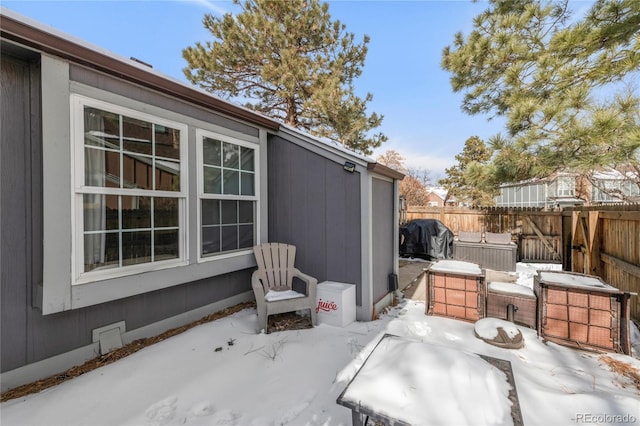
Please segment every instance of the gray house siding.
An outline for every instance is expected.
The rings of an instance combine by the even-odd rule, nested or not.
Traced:
[[[26,219],[35,215],[37,220],[39,210],[38,191],[25,191],[25,186],[30,186],[32,180],[40,181],[38,170],[38,150],[32,151],[32,141],[39,139],[39,126],[37,113],[39,106],[39,90],[32,90],[32,82],[37,82],[39,69],[36,61],[22,61],[3,54],[0,62],[1,68],[2,106],[12,105],[1,109],[0,121],[1,125],[0,178],[1,185],[0,206],[0,224],[1,234],[0,257],[1,293],[0,301],[1,315],[0,328],[2,356],[0,362],[3,369],[8,365],[18,365],[23,360],[20,354],[27,350],[29,343],[25,330],[32,293],[32,287],[42,272],[31,263],[42,259],[41,248],[32,244],[34,231],[38,235],[38,220],[33,221]],[[36,165],[32,174],[32,160]]]
[[[304,272],[316,277],[320,283],[325,280],[357,284],[356,303],[360,306],[362,293],[360,233],[360,173],[346,173],[342,165],[278,136],[271,136],[268,142],[269,240],[273,242],[283,242],[297,246],[296,265]]]
[[[0,165],[1,177],[1,215],[2,236],[0,248],[1,292],[1,346],[0,363],[2,373],[60,354],[92,344],[92,329],[124,320],[128,332],[250,291],[250,268],[93,306],[44,316],[38,306],[41,302],[40,288],[43,273],[42,252],[43,230],[42,183],[42,138],[39,133],[40,105],[38,96],[40,85],[37,63],[10,57],[2,53],[2,124]],[[147,96],[149,100],[170,108],[170,101],[154,94]],[[121,83],[119,90],[143,95],[141,89]],[[111,79],[101,76],[98,80],[116,85]]]
[[[372,221],[373,227],[372,231],[373,283],[373,300],[376,302],[388,293],[388,275],[394,272],[394,222],[393,218],[395,205],[394,198],[394,189],[393,182],[385,180],[374,178],[372,184]]]

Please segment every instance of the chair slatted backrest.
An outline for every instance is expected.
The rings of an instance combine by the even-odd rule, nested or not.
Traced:
[[[264,271],[267,282],[262,284],[266,287],[265,292],[271,289],[278,290],[291,289],[292,285],[296,246],[279,243],[266,243],[253,247],[258,269]]]

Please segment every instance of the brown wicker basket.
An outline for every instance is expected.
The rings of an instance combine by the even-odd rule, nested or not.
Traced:
[[[530,288],[514,283],[491,282],[487,284],[487,307],[486,316],[508,320],[509,305],[514,305],[514,312],[513,321],[516,323],[536,329],[536,305],[537,299],[534,293]]]
[[[427,269],[427,297],[426,314],[449,317],[473,322],[485,317],[485,305],[486,291],[484,283],[484,274],[477,264],[466,262],[445,260],[434,263]]]
[[[538,298],[538,318],[537,323],[538,335],[547,340],[566,345],[588,349],[630,353],[629,318],[628,301],[630,294],[604,283],[599,277],[569,272],[538,271],[538,275],[534,279],[534,290]]]

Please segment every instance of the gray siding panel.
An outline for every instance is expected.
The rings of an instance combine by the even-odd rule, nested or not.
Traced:
[[[336,165],[328,171],[327,183],[325,187],[329,194],[326,213],[328,230],[327,237],[327,269],[329,274],[327,279],[334,281],[350,283],[361,283],[361,270],[362,264],[360,229],[361,216],[359,178],[356,173],[352,174],[345,173],[341,165]],[[357,296],[357,304],[361,305],[360,292]],[[344,181],[354,179],[348,187]],[[346,263],[345,259],[350,259]]]
[[[372,218],[373,228],[372,232],[373,254],[373,299],[375,303],[382,297],[388,293],[388,275],[394,272],[394,257],[393,248],[396,243],[394,240],[394,191],[393,182],[389,182],[384,180],[374,178],[372,185]]]
[[[360,177],[358,173],[351,174],[344,171],[342,165],[323,157],[279,136],[269,138],[268,151],[269,241],[297,245],[296,265],[304,272],[316,277],[319,282],[327,280],[356,284],[356,304],[361,305],[360,194]]]
[[[40,84],[37,70],[30,62],[15,60],[3,54],[0,62],[2,66],[2,79],[0,181],[0,223],[1,227],[0,262],[1,280],[0,321],[0,371],[5,372],[91,344],[93,328],[125,320],[127,332],[251,290],[250,281],[252,268],[89,307],[43,316],[40,309],[32,304],[32,293],[42,282],[42,242],[43,238],[42,219],[42,139],[38,132],[40,107],[38,95]],[[188,107],[170,104],[184,114]],[[42,297],[40,290],[35,292],[34,300]],[[129,92],[132,88],[122,84],[121,89]],[[158,100],[160,96],[154,94],[151,98]],[[224,123],[235,124],[225,118]]]
[[[170,288],[82,309],[44,316],[34,309],[29,310],[27,334],[33,345],[33,350],[17,365],[5,366],[4,359],[5,346],[3,345],[2,371],[8,371],[14,368],[78,348],[92,343],[92,330],[102,326],[124,320],[128,331],[139,328],[228,297],[250,290],[250,280],[251,270],[246,270]]]
[[[19,365],[26,355],[27,349],[27,303],[29,299],[28,270],[29,246],[27,236],[27,230],[29,223],[26,213],[29,209],[27,195],[24,186],[27,170],[25,166],[29,160],[31,127],[29,119],[31,98],[30,83],[31,67],[29,63],[13,60],[3,54],[1,62],[1,75],[0,79],[2,106],[1,112],[0,179],[1,186],[0,203],[1,242],[0,249],[1,299],[1,320],[0,324],[2,359],[2,367]]]

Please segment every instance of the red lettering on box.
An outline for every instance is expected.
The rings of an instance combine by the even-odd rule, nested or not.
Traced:
[[[332,301],[324,301],[321,299],[319,299],[318,304],[316,308],[316,314],[320,311],[328,312],[332,311],[336,311],[338,308],[336,303]]]

